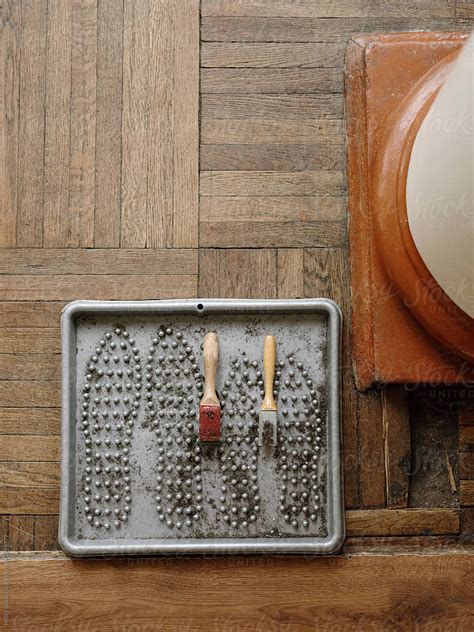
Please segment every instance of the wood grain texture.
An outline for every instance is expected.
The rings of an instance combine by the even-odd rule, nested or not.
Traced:
[[[59,275],[5,275],[1,278],[0,293],[0,300],[19,300],[72,301],[80,297],[84,299],[120,300],[132,300],[186,297],[194,296],[196,292],[196,277],[192,275],[108,275]]]
[[[0,435],[43,435],[48,437],[60,434],[60,408],[28,408],[6,407],[2,406],[0,409]]]
[[[288,95],[258,94],[231,95],[225,94],[216,95],[210,94],[204,94],[201,98],[201,114],[203,118],[240,120],[257,119],[285,121],[305,121],[309,119],[325,118],[332,118],[337,119],[341,117],[343,112],[343,104],[341,95],[337,94]]]
[[[328,248],[312,248],[304,251],[304,294],[305,298],[326,297],[332,299],[341,307],[343,318],[342,347],[341,363],[343,446],[344,493],[346,508],[359,508],[360,500],[360,478],[359,433],[358,429],[359,423],[357,401],[351,367],[350,274],[345,250]]]
[[[104,275],[127,275],[131,274],[152,275],[156,274],[171,275],[188,275],[197,274],[198,264],[198,255],[196,249],[165,249],[161,250],[125,249],[33,249],[5,248],[0,250],[0,274],[63,275]]]
[[[288,195],[309,196],[340,194],[344,192],[344,177],[342,173],[337,171],[295,172],[286,173],[272,172],[261,172],[251,171],[247,172],[211,171],[212,172],[201,172],[200,191],[201,196],[271,196]]]
[[[111,248],[120,246],[121,169],[122,104],[124,7],[122,1],[104,0],[98,3],[97,24],[97,106],[95,204],[94,231],[94,246]]]
[[[357,398],[359,423],[358,427],[359,437],[360,481],[361,506],[367,508],[384,507],[386,500],[386,489],[383,426],[383,412],[380,392],[373,390],[365,393]]]
[[[216,222],[212,223],[200,222],[200,246],[205,248],[209,247],[226,248],[278,248],[335,247],[346,245],[346,232],[345,223],[335,221],[327,222],[323,221],[311,222],[277,222],[269,223],[254,221],[245,222],[235,221],[233,222]]]
[[[279,249],[277,252],[277,292],[278,298],[304,298],[304,251],[301,249]]]
[[[316,3],[305,0],[234,0],[231,4],[226,0],[202,0],[202,16],[238,16],[261,17],[300,17],[304,18],[315,17],[329,18],[338,17],[361,17],[369,15],[373,17],[381,16],[406,17],[410,16],[417,17],[454,17],[454,3],[450,0],[419,0],[412,2],[405,0],[395,0],[388,5],[382,0],[372,0],[369,5],[363,0],[323,0]]]
[[[47,0],[21,0],[20,57],[19,117],[18,138],[18,165],[22,165],[18,172],[17,245],[31,247],[42,246],[43,238],[43,184],[44,150],[45,92],[46,28]]]
[[[307,119],[296,121],[288,119],[280,120],[250,118],[246,120],[238,119],[239,120],[201,116],[201,144],[274,144],[278,145],[314,143],[331,143],[337,145],[344,145],[344,122],[339,119]]]
[[[201,37],[204,42],[269,42],[288,43],[293,42],[346,43],[351,35],[363,33],[420,30],[448,30],[455,29],[458,25],[454,18],[418,17],[374,17],[369,15],[365,17],[333,17],[329,18],[299,17],[224,17],[204,16],[202,20]]]
[[[0,443],[0,461],[24,462],[39,461],[43,462],[48,461],[58,461],[59,457],[60,441],[59,436],[53,436],[25,435],[21,434],[13,435],[2,435]],[[9,513],[15,513],[14,510]],[[35,513],[34,510],[29,513]]]
[[[300,144],[286,145],[264,144],[214,144],[202,144],[200,150],[200,166],[203,171],[279,171],[285,172],[292,171],[339,171],[343,168],[344,160],[344,149],[342,145],[323,143],[321,144]]]
[[[345,44],[317,43],[266,43],[216,42],[202,43],[201,52],[201,67],[206,68],[337,68],[342,67],[345,48]]]
[[[31,381],[0,381],[0,401],[3,406],[10,407],[35,407],[39,408],[58,407],[60,404],[60,393],[59,382]]]
[[[34,328],[20,328],[11,327],[0,329],[0,353],[5,354],[30,354],[53,353],[60,353],[60,334],[59,327],[53,328],[42,328],[38,329]],[[59,322],[53,324],[59,325]]]
[[[0,354],[0,380],[8,380],[12,381],[19,380],[29,380],[60,381],[60,369],[61,362],[59,354],[50,354],[46,355],[40,354],[18,354]]]
[[[199,295],[205,297],[240,298],[276,298],[276,281],[277,275],[276,252],[272,250],[231,250],[200,249],[200,256]]]
[[[236,69],[218,68],[202,68],[201,73],[201,94],[292,94],[341,93],[343,88],[341,73],[339,69],[325,68],[292,68],[288,69],[274,68],[270,69],[240,68]]]
[[[408,392],[404,387],[394,386],[387,386],[384,390],[382,396],[382,415],[384,439],[384,449],[386,492],[386,503],[388,508],[402,508],[408,506],[409,479],[411,469],[411,453],[409,407]]]
[[[9,550],[16,551],[29,551],[34,550],[34,518],[31,516],[10,516],[8,519],[8,542]]]
[[[474,506],[474,480],[460,480],[460,502],[461,506],[466,507],[470,507]]]
[[[13,462],[8,461],[4,462],[0,462],[0,486],[32,487],[39,488],[55,488],[59,487],[59,463],[55,462]]]
[[[44,164],[44,191],[43,246],[47,248],[66,246],[69,242],[69,191],[71,140],[71,90],[72,17],[72,3],[59,0],[50,0],[48,4],[46,67],[45,145]]]
[[[471,595],[472,555],[465,553],[430,555],[392,555],[380,554],[318,559],[264,557],[217,559],[136,560],[133,564],[125,560],[68,560],[63,557],[32,560],[8,560],[9,591],[8,600],[9,624],[17,629],[46,628],[51,623],[51,613],[55,611],[55,625],[63,629],[124,626],[169,631],[179,629],[207,630],[212,629],[275,629],[282,628],[329,630],[357,627],[376,630],[447,629],[468,632],[473,626]],[[58,608],[58,603],[68,603],[68,608]],[[211,578],[203,583],[201,577]]]
[[[2,27],[0,53],[0,76],[2,95],[0,101],[0,203],[2,211],[0,215],[0,247],[16,245],[17,232],[17,202],[18,172],[19,168],[18,159],[19,102],[20,80],[20,56],[21,4],[12,0],[5,0],[2,4],[1,11]]]
[[[10,514],[27,515],[34,514],[57,515],[59,511],[59,487],[49,488],[25,487],[5,486],[7,487],[0,487],[0,514]]]
[[[0,301],[0,328],[8,327],[13,328],[17,327],[26,328],[32,327],[47,328],[58,325],[63,305],[60,303],[48,302],[16,301]]]
[[[348,535],[371,536],[420,535],[427,534],[431,535],[442,534],[458,534],[460,529],[459,511],[452,509],[381,509],[377,510],[355,510],[346,512],[346,527]]]
[[[54,515],[49,516],[35,516],[35,532],[34,547],[36,551],[51,551],[59,549],[58,536],[58,517]]]

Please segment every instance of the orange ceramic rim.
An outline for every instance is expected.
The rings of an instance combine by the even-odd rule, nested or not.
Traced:
[[[411,153],[417,133],[438,91],[443,84],[458,53],[458,51],[446,57],[422,78],[402,102],[389,123],[376,157],[372,187],[372,212],[375,219],[375,238],[383,267],[395,286],[401,299],[427,331],[438,341],[469,361],[474,361],[474,320],[454,303],[432,276],[417,249],[409,227],[406,203],[406,182]]]

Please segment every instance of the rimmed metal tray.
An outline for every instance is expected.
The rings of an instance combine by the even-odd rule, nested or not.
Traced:
[[[59,540],[63,549],[73,556],[108,555],[258,553],[332,553],[341,546],[344,536],[340,435],[339,369],[341,314],[336,304],[326,299],[296,300],[235,300],[195,299],[180,301],[111,302],[79,301],[69,304],[62,313],[62,437],[61,498]],[[199,402],[202,391],[202,341],[207,330],[218,333],[221,353],[216,387],[222,404],[222,438],[219,444],[199,444],[198,437]],[[278,443],[273,449],[258,446],[258,413],[262,395],[262,352],[264,334],[276,335],[277,354],[274,390],[278,405]]]

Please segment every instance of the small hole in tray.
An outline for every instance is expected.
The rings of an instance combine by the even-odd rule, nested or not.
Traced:
[[[197,309],[199,310],[203,310],[204,308],[204,307],[202,303],[200,303],[197,305]]]

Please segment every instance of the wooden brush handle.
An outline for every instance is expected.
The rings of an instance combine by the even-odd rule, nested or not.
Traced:
[[[219,406],[220,404],[217,398],[215,389],[216,387],[216,377],[219,355],[219,345],[217,335],[213,332],[209,332],[205,335],[204,342],[203,356],[204,362],[204,372],[205,380],[203,397],[200,404],[215,406]]]
[[[276,341],[275,337],[271,335],[267,335],[264,339],[264,399],[261,406],[261,410],[268,410],[275,411],[277,410],[277,406],[273,396],[273,388],[276,354]]]

